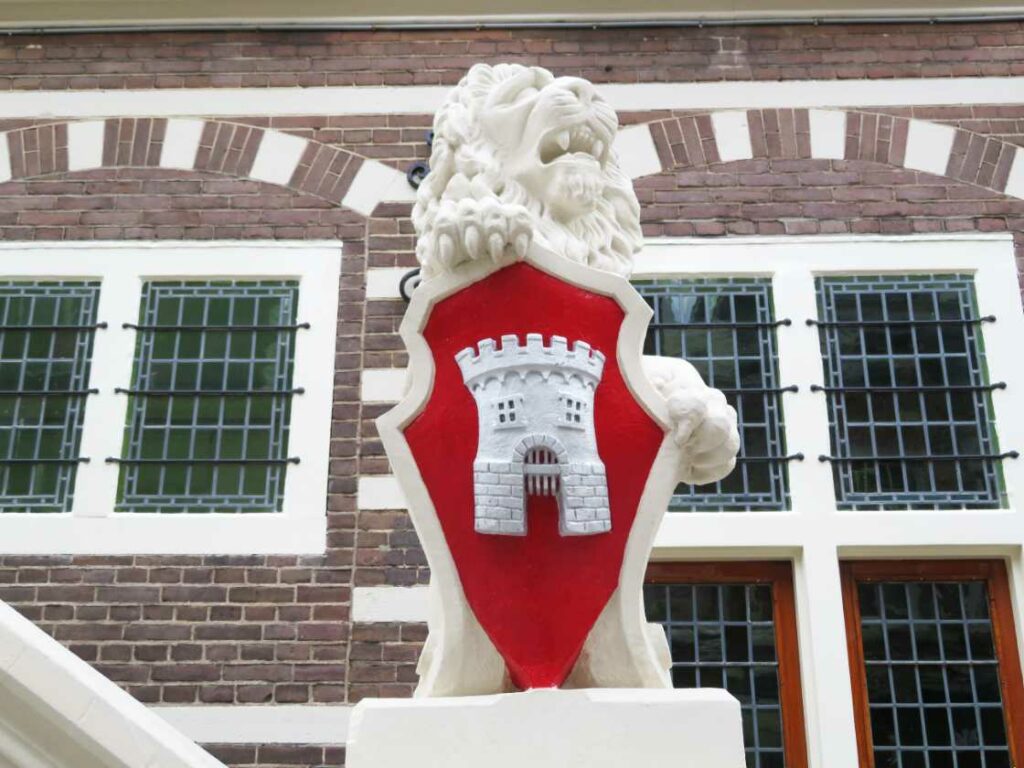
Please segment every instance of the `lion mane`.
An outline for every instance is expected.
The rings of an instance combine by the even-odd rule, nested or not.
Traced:
[[[512,106],[550,89],[564,88],[549,70],[515,64],[477,64],[469,70],[435,115],[430,170],[419,187],[412,217],[418,237],[417,254],[424,280],[455,267],[441,260],[438,226],[439,214],[447,210],[451,214],[461,201],[472,200],[478,205],[499,204],[502,211],[514,210],[526,217],[527,231],[558,254],[594,268],[628,277],[632,270],[634,256],[641,246],[640,209],[630,178],[620,169],[616,153],[609,147],[601,166],[600,189],[595,191],[596,202],[592,210],[574,217],[560,217],[509,173],[506,166],[510,154],[536,151],[536,147],[524,146],[522,138],[512,146],[495,141],[485,116],[496,107]],[[599,121],[612,139],[619,125],[614,110],[595,93],[589,103],[592,118]],[[514,78],[521,80],[533,76],[529,87],[509,94],[508,82]],[[462,206],[462,216],[466,216],[466,205]]]

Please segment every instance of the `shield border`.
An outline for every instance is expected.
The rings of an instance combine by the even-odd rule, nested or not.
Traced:
[[[507,690],[505,664],[470,609],[432,501],[403,431],[428,404],[434,381],[433,355],[422,334],[434,304],[509,265],[479,259],[421,284],[415,290],[399,330],[409,356],[406,391],[400,402],[376,419],[376,427],[404,496],[431,570],[431,598],[428,642],[420,662],[418,696],[488,694]],[[613,298],[624,311],[616,355],[626,387],[646,412],[666,433],[651,468],[625,549],[617,588],[589,633],[581,657],[595,661],[584,671],[578,662],[566,685],[573,686],[622,687],[667,687],[666,648],[647,630],[641,596],[646,564],[675,485],[681,453],[671,438],[667,405],[644,374],[641,361],[644,339],[652,311],[625,278],[576,263],[534,242],[523,260],[547,274],[588,291]]]

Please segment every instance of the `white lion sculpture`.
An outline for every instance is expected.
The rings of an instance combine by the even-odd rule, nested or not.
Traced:
[[[533,238],[558,255],[593,268],[628,278],[642,243],[639,205],[629,178],[620,170],[613,146],[618,127],[617,115],[587,80],[555,76],[546,69],[513,64],[474,65],[436,113],[430,171],[421,184],[413,211],[422,281],[427,281],[483,258],[502,264],[524,258]],[[734,468],[739,442],[735,412],[720,391],[707,387],[691,364],[676,358],[644,357],[644,371],[667,405],[679,454],[678,480],[701,485],[721,479]],[[464,605],[441,607],[435,598],[430,635],[419,664],[421,679],[417,694],[429,696],[491,693],[509,689],[504,667]],[[599,620],[566,686],[668,686],[669,653],[663,631],[652,626],[641,650],[623,650],[617,633]]]
[[[570,260],[629,278],[635,256],[642,246],[640,208],[630,179],[622,172],[612,146],[619,126],[616,114],[586,79],[555,76],[546,69],[515,64],[474,65],[435,115],[430,170],[419,188],[413,214],[422,279],[426,280],[481,257],[500,262],[523,258],[533,237]],[[706,484],[720,479],[733,470],[739,443],[735,413],[720,391],[707,387],[691,364],[676,358],[645,357],[645,372],[668,403],[677,445],[686,448],[678,479],[689,484]]]

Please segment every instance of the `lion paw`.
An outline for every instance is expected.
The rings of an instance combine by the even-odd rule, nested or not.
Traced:
[[[682,461],[680,467],[680,480],[688,484],[703,485],[717,481],[729,474],[735,466],[739,443],[736,412],[727,402],[721,391],[706,386],[694,368],[684,360],[658,357],[644,357],[644,368],[651,382],[666,401],[672,426],[673,441],[682,449]]]
[[[502,203],[496,199],[477,200],[464,198],[457,202],[446,201],[441,205],[436,218],[432,243],[441,271],[452,272],[462,263],[489,259],[496,264],[524,258],[530,246],[533,228],[527,210],[522,206]]]

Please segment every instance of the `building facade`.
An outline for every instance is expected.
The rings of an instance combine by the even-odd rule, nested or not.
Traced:
[[[726,686],[742,703],[751,768],[996,767],[1024,764],[1024,687],[1020,669],[1024,603],[1024,363],[1019,259],[1024,257],[1024,22],[1010,18],[836,23],[502,26],[313,30],[110,30],[12,34],[0,47],[0,600],[232,767],[342,766],[348,709],[362,698],[411,696],[425,632],[427,567],[372,422],[401,395],[407,359],[396,331],[405,307],[398,285],[415,264],[411,180],[424,171],[433,110],[473,62],[515,61],[591,79],[618,112],[623,128],[615,148],[640,197],[646,243],[632,279],[654,310],[647,353],[684,356],[738,408],[743,445],[736,471],[713,487],[680,487],[656,541],[646,596],[649,619],[666,625],[676,686]]]

